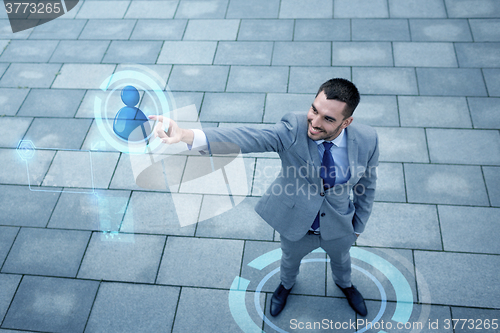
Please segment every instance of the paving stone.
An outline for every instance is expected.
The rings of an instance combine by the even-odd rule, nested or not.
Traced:
[[[272,271],[280,267],[281,250],[280,249],[280,242],[272,242],[254,241],[246,240],[243,256],[243,262],[240,276],[249,281],[247,290],[255,291],[260,281]],[[307,265],[308,270],[303,268],[307,266],[301,266],[303,270],[299,273],[297,285],[295,287],[301,286],[303,288],[309,286],[317,290],[321,289],[319,284],[311,284],[303,283],[304,278],[314,278],[311,273],[317,273],[321,270],[320,265],[316,264],[317,265]],[[250,266],[249,263],[261,256],[269,253],[277,249],[280,253],[277,260],[260,269]],[[274,292],[280,282],[280,275],[278,271],[263,285],[262,290],[264,292]],[[324,254],[314,253],[316,254],[309,254],[308,258],[317,257],[325,258]],[[324,295],[325,291],[323,286],[320,295]],[[295,288],[292,290],[295,292]]]
[[[221,19],[225,17],[226,10],[228,6],[228,0],[217,0],[197,1],[180,1],[177,11],[174,18],[210,18]]]
[[[43,24],[35,27],[30,35],[30,39],[44,39],[42,40],[51,39],[63,40],[68,39],[77,39],[84,27],[87,21],[74,19],[75,20],[61,20],[57,19]],[[67,14],[63,15],[66,16]]]
[[[477,2],[473,0],[445,0],[448,16],[450,18],[462,17],[467,18],[498,18],[500,15],[500,3],[494,0],[486,0],[482,1],[479,7]]]
[[[264,122],[272,123],[276,123],[287,113],[295,111],[300,111],[307,112],[311,106],[312,102],[314,101],[315,95],[313,94],[279,94],[271,93],[267,94],[265,106]]]
[[[500,136],[498,131],[487,130],[447,129],[426,129],[430,158],[432,163],[474,164],[489,165],[500,165]]]
[[[95,194],[89,193],[73,193],[70,189],[66,189],[62,193],[52,214],[47,227],[52,228],[87,230],[118,231],[127,207],[130,195],[130,191],[120,191],[98,190]]]
[[[55,153],[54,151],[39,150],[35,150],[32,158],[28,160],[28,164],[29,176],[27,173],[27,169],[26,162],[22,160],[15,149],[0,149],[0,158],[5,171],[0,174],[0,183],[7,184],[40,185],[51,162]]]
[[[474,42],[496,42],[500,41],[500,19],[470,19],[469,21],[471,30],[474,38]]]
[[[500,207],[500,167],[483,167],[483,172],[490,200],[491,205],[494,206]]]
[[[1,268],[6,258],[17,235],[19,230],[19,228],[11,227],[0,226],[0,266]],[[0,318],[4,317],[3,316],[3,312],[1,310],[0,312]],[[1,282],[2,275],[0,275],[0,280]]]
[[[227,11],[226,18],[277,18],[280,5],[280,0],[254,0],[250,2],[245,0],[231,0]]]
[[[172,92],[172,109],[180,109],[189,106],[193,104],[195,105],[197,111],[199,112],[204,95],[203,93],[189,92]],[[177,114],[178,120],[183,121],[195,121],[199,118],[194,116],[187,112],[179,112]]]
[[[455,96],[485,96],[487,95],[480,69],[464,68],[459,68],[455,69],[451,68],[416,68],[417,73],[420,95]]]
[[[391,18],[411,18],[415,17],[420,18],[447,18],[446,9],[443,0],[412,0],[403,2],[396,0],[389,0],[389,10]]]
[[[497,274],[497,268],[500,263],[500,257],[495,255],[453,253],[447,252],[414,251],[415,263],[416,268],[422,276],[426,283],[429,290],[428,297],[419,296],[419,301],[425,303],[431,301],[435,304],[441,304],[463,306],[497,308],[499,307],[500,299],[500,286],[491,283]],[[420,277],[417,281],[420,295],[422,288],[422,283]],[[460,270],[460,274],[456,273]]]
[[[133,32],[130,38],[132,40],[181,40],[185,30],[187,24],[187,20],[175,19],[177,20],[159,20],[139,19],[136,24],[134,28]],[[139,3],[145,3],[143,2],[136,2]]]
[[[105,63],[156,63],[159,54],[163,43],[160,41],[112,41],[102,62]]]
[[[265,41],[292,41],[294,30],[294,20],[278,19],[280,20],[254,20],[242,19],[238,35],[238,40]]]
[[[410,41],[410,35],[408,23],[407,19],[352,19],[351,27],[352,31],[352,41]]]
[[[61,64],[30,64],[12,63],[9,67],[0,81],[0,87],[21,88],[49,88],[54,80],[61,67]]]
[[[189,20],[184,36],[183,40],[236,40],[236,38],[239,26],[240,20],[229,20],[231,19],[219,20],[215,19],[211,20],[199,19],[201,20]],[[194,3],[194,1],[186,1],[186,3]]]
[[[130,20],[120,20],[90,19],[80,35],[79,39],[97,39],[101,40],[110,39],[116,40],[123,39],[129,39],[132,31],[136,23],[136,20],[128,19]]]
[[[243,241],[235,240],[207,239],[203,238],[169,237],[166,244],[158,275],[157,283],[186,286],[193,286],[215,288],[229,288],[235,276],[239,274],[243,249]],[[190,265],[185,264],[190,261]]]
[[[403,168],[401,163],[380,163],[377,169],[377,188],[375,192],[375,201],[402,202],[406,202],[406,194],[404,180]]]
[[[79,149],[90,126],[91,120],[89,119],[75,119],[53,118],[36,118],[33,122],[23,140],[31,140],[37,148],[52,148],[59,149],[63,148],[70,149]]]
[[[32,122],[33,118],[9,117],[0,117],[0,132],[3,134],[0,137],[0,147],[16,148],[24,136],[27,130]]]
[[[119,155],[118,153],[104,152],[66,151],[58,151],[43,182],[43,186],[57,186],[73,188],[107,188],[111,180]]]
[[[331,63],[331,45],[327,42],[276,42],[274,47],[272,64],[276,66],[284,65],[297,66],[329,66]]]
[[[329,79],[337,77],[340,78],[351,79],[351,71],[349,67],[290,67],[290,78],[288,88],[288,93],[317,93],[320,86]]]
[[[0,274],[0,320],[3,320],[4,316],[7,311],[21,279],[21,275],[4,274]],[[5,330],[0,330],[3,331]]]
[[[107,91],[97,90],[87,90],[87,91],[81,103],[75,116],[77,118],[95,118],[95,112],[94,108],[96,99],[100,99],[103,101],[107,100],[107,106],[106,110],[103,110],[104,115],[102,117],[104,120],[106,117],[113,120],[116,113],[116,111],[123,107],[123,102],[121,99],[120,94],[111,94]]]
[[[499,226],[497,222],[500,216],[500,208],[466,207],[447,206],[439,205],[438,208],[444,248],[445,251],[468,252],[498,254],[500,253],[500,247],[495,236],[498,232]],[[470,221],[474,221],[473,225]]]
[[[447,165],[427,164],[404,164],[405,176],[408,202],[413,203],[448,204],[485,206],[489,205],[483,178],[480,166]]]
[[[225,88],[229,70],[229,66],[195,66],[175,65],[169,78],[168,85],[172,91],[199,91],[222,92]]]
[[[102,283],[100,287],[85,330],[87,332],[161,332],[172,327],[175,315],[180,289],[175,287],[132,284],[114,283]]]
[[[389,11],[388,10],[387,1],[381,0],[334,0],[334,18],[388,18]]]
[[[19,111],[17,116],[53,117],[74,117],[75,114],[82,100],[86,90],[69,90],[63,89],[59,90],[49,89],[31,89],[31,90]]]
[[[57,41],[47,41],[25,40],[12,40],[0,58],[0,61],[5,62],[47,62],[55,49],[58,43]]]
[[[331,0],[311,0],[306,3],[299,0],[282,0],[281,3],[279,17],[280,19],[287,18],[332,18],[333,4]]]
[[[85,140],[81,147],[81,150],[101,151],[112,152],[119,152],[119,150],[110,144],[103,136],[101,132],[97,126],[97,122],[93,122],[85,138]]]
[[[159,56],[157,63],[172,64],[202,64],[211,65],[213,62],[215,53],[217,46],[217,42],[179,41],[170,41],[165,43]]]
[[[113,1],[101,0],[99,1],[86,1],[83,3],[76,16],[79,19],[120,19],[124,17],[126,11],[130,4],[130,1]]]
[[[466,99],[463,97],[432,97],[410,96],[398,96],[400,118],[401,120],[401,126],[420,127],[437,127],[470,128],[472,127]]]
[[[203,107],[200,114],[200,120],[205,121],[214,121],[253,122],[262,122],[264,107],[265,94],[226,93],[206,93],[203,103]]]
[[[127,12],[124,17],[127,18],[136,18],[159,19],[169,19],[173,18],[178,5],[179,1],[149,1],[145,2],[135,1],[131,1],[129,6]]]
[[[101,85],[113,72],[115,68],[115,65],[87,64],[64,64],[60,71],[60,75],[58,75],[51,88],[62,88],[85,89],[98,89]]]
[[[461,41],[463,42],[472,41],[472,38],[468,22],[464,19],[409,19],[412,42],[413,41],[447,41],[451,42],[456,41]]]
[[[469,106],[473,123],[475,128],[479,128],[500,129],[500,114],[498,111],[500,107],[500,98],[468,98]]]
[[[477,330],[481,330],[481,332],[494,332],[498,330],[498,326],[493,323],[498,324],[498,318],[500,318],[500,311],[491,309],[462,308],[460,307],[451,307],[452,316],[455,321],[456,325],[455,332],[460,333],[466,332],[471,330],[471,328],[476,328]],[[472,326],[470,320],[474,320],[474,324]],[[468,323],[464,324],[464,319],[466,319]],[[492,321],[496,318],[495,322]],[[489,324],[489,327],[486,325]]]
[[[489,96],[493,96],[500,97],[500,69],[482,69],[486,83]]]
[[[36,275],[45,275],[67,277],[75,277],[78,270],[90,236],[90,232],[69,230],[59,230],[36,228],[22,228],[19,233],[15,241],[2,269],[2,273],[14,273]]]
[[[120,229],[123,232],[139,233],[160,234],[193,236],[195,231],[195,224],[198,220],[202,199],[202,195],[170,193],[155,193],[139,192],[135,191],[133,193]],[[179,222],[181,218],[183,225]]]
[[[361,100],[353,115],[354,121],[372,126],[399,126],[399,119],[397,103],[395,96],[382,96],[362,95]]]
[[[479,43],[457,43],[455,44],[457,55],[458,60],[460,67],[499,67],[500,61],[500,43]]]
[[[14,299],[2,325],[5,328],[11,328],[27,330],[33,330],[75,332],[83,332],[89,314],[99,285],[98,281],[89,281],[48,277],[24,276]]]
[[[61,41],[50,59],[50,62],[65,63],[69,63],[73,62],[78,63],[100,63],[110,43],[109,41],[98,41],[76,40]]]
[[[141,283],[154,283],[163,248],[165,243],[165,236],[124,234],[118,234],[113,237],[106,238],[107,235],[102,233],[93,233],[78,274],[78,278],[83,279],[89,279],[123,281]]]
[[[0,88],[0,110],[1,116],[6,115],[15,115],[18,111],[19,107],[21,106],[24,101],[30,90],[28,89],[18,89]]]
[[[358,245],[398,248],[437,250],[442,249],[439,225],[436,208],[434,205],[420,205],[400,203],[377,203],[374,204],[372,214],[364,232],[357,242]]]
[[[255,169],[253,185],[252,190],[252,196],[262,196],[266,191],[275,179],[281,170],[281,161],[276,159],[257,158]]]
[[[354,67],[352,71],[353,80],[362,94],[377,94],[400,95],[414,95],[418,94],[417,83],[414,68],[394,68],[360,67]]]
[[[454,48],[452,43],[426,43],[404,42],[394,42],[394,56],[395,66],[418,67],[458,67]]]
[[[226,91],[231,92],[286,92],[288,81],[288,67],[250,66],[232,66],[230,72]]]
[[[0,38],[3,39],[27,39],[33,31],[30,29],[18,32],[14,34],[9,21],[6,17],[0,20]]]
[[[271,57],[273,53],[273,43],[269,42],[239,42],[219,42],[217,49],[217,53],[214,60],[214,64],[227,65],[271,65]]]
[[[387,42],[332,42],[332,66],[393,66],[393,53],[391,43]]]
[[[323,19],[296,19],[295,24],[294,41],[346,41],[350,40],[350,21],[346,19],[337,19],[333,20]],[[335,33],[331,34],[333,30]]]

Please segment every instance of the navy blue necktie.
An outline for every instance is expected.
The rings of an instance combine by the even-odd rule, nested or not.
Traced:
[[[335,185],[336,174],[334,161],[330,150],[333,144],[333,143],[324,141],[323,144],[325,151],[323,156],[322,163],[320,171],[320,175],[323,180],[324,190],[327,190]],[[319,225],[319,211],[311,227],[314,230],[318,229]]]

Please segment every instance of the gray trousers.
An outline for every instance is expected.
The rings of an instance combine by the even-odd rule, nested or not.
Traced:
[[[280,273],[281,282],[286,289],[292,288],[295,283],[299,271],[300,263],[303,257],[312,251],[320,247],[325,250],[330,258],[331,268],[333,274],[333,278],[336,283],[343,288],[351,287],[351,261],[349,252],[350,248],[357,238],[354,233],[338,239],[325,241],[320,235],[312,235],[306,234],[303,238],[298,241],[291,241],[281,236],[281,245],[282,253]]]

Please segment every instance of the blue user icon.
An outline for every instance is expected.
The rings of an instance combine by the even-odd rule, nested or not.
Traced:
[[[121,99],[126,106],[121,108],[115,116],[113,124],[113,131],[118,137],[128,142],[142,142],[147,141],[151,132],[151,128],[149,124],[148,119],[144,113],[138,108],[135,106],[139,103],[140,97],[138,90],[134,87],[129,85],[123,88],[121,92]]]

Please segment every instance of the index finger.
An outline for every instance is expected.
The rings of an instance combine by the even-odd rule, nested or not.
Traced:
[[[148,116],[149,119],[154,120],[159,120],[157,121],[162,122],[164,121],[163,116],[159,115],[161,116],[153,115]]]

